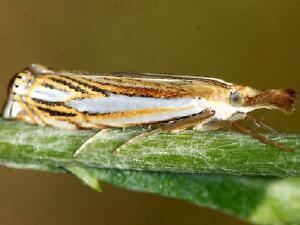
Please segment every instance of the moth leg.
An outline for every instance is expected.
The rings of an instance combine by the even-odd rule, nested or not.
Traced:
[[[106,133],[111,129],[105,128],[107,129],[103,129],[99,131],[94,135],[88,139],[77,149],[73,155],[75,157],[79,155],[81,153],[86,150],[86,147],[102,136],[104,136],[102,135]]]
[[[246,115],[245,119],[246,119],[256,126],[256,127],[261,128],[262,128],[273,133],[279,133],[279,132],[267,124],[256,118],[250,115]]]
[[[211,110],[206,110],[196,115],[188,117],[189,118],[180,119],[170,123],[164,124],[157,128],[146,132],[144,132],[130,139],[116,149],[115,149],[113,153],[117,153],[128,146],[129,145],[137,142],[142,139],[146,138],[146,137],[155,135],[163,131],[178,131],[193,127],[197,124],[201,123],[215,114],[215,112]]]
[[[237,122],[232,122],[232,126],[234,127],[242,133],[252,136],[253,138],[258,140],[263,143],[267,144],[280,149],[287,152],[292,152],[295,150],[291,148],[282,144],[275,142],[272,140],[268,139],[264,136],[260,134],[255,133],[250,129]]]
[[[203,123],[197,124],[194,128],[194,130],[202,132],[218,130],[223,128],[226,127],[231,126],[231,122],[229,121],[211,121],[207,123]]]

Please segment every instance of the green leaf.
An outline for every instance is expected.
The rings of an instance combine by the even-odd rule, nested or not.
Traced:
[[[97,170],[92,174],[99,179],[113,184],[117,186],[137,191],[148,192],[188,201],[194,204],[219,210],[253,223],[260,224],[300,224],[300,178],[270,178],[248,177],[226,176],[210,176],[191,174],[180,174],[161,172],[152,172],[126,171],[106,169]]]
[[[87,147],[86,151],[76,157],[72,157],[75,150],[79,148],[84,141],[96,134],[92,131],[68,131],[45,127],[33,126],[18,122],[0,120],[0,163],[11,167],[36,169],[57,172],[64,172],[68,171],[74,174],[95,190],[100,190],[98,180],[106,181],[115,185],[137,191],[142,191],[185,200],[195,204],[223,211],[253,223],[262,224],[300,224],[299,212],[300,208],[300,178],[278,178],[290,176],[299,176],[300,172],[300,135],[275,135],[271,138],[297,149],[294,153],[281,152],[277,149],[259,142],[247,136],[230,132],[210,132],[202,133],[191,131],[186,131],[175,134],[163,133],[130,146],[119,154],[112,154],[113,150],[130,138],[145,130],[144,128],[118,129],[113,129]],[[253,175],[261,177],[248,177],[248,175]]]
[[[272,136],[274,140],[293,147],[296,151],[292,153],[283,152],[271,146],[263,144],[248,136],[231,132],[206,132],[184,131],[176,134],[164,133],[142,140],[138,143],[129,146],[118,154],[112,154],[113,150],[132,137],[142,132],[143,128],[115,129],[105,133],[100,139],[87,146],[86,151],[74,158],[73,153],[89,138],[96,133],[92,131],[69,131],[45,127],[28,125],[24,123],[0,120],[0,162],[32,162],[56,166],[61,165],[66,166],[79,165],[87,167],[127,169],[158,171],[165,171],[213,174],[248,175],[278,176],[300,176],[300,134],[282,134]]]
[[[102,191],[100,186],[98,177],[96,175],[95,177],[95,172],[97,172],[97,170],[90,170],[80,167],[69,166],[64,169],[66,169],[73,174],[83,181],[83,183],[84,183],[93,189],[99,192],[101,192]]]

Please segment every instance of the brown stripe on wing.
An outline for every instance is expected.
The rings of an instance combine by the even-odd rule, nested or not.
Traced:
[[[93,92],[99,94],[99,93],[105,96],[107,96],[108,95],[106,90],[99,88],[86,82],[83,82],[83,81],[79,79],[74,76],[73,77],[69,76],[59,76],[71,82],[74,82],[76,86],[77,85],[82,87],[87,91],[89,92],[87,93]]]
[[[55,89],[68,92],[73,92],[75,95],[70,99],[77,98],[82,98],[94,96],[101,97],[105,97],[107,94],[102,90],[88,86],[83,83],[69,77],[54,75],[43,75],[35,85],[41,84],[43,86],[51,89]]]
[[[42,81],[42,85],[50,87],[52,89],[62,89],[62,90],[75,92],[79,94],[84,94],[95,95],[99,96],[100,93],[102,97],[106,95],[105,94],[102,90],[96,90],[86,85],[71,78],[72,77],[57,75],[45,75],[40,77]]]
[[[31,104],[35,109],[36,114],[43,118],[43,122],[48,126],[55,126],[54,121],[64,121],[69,123],[73,125],[78,129],[98,129],[102,127],[96,124],[93,126],[85,127],[81,124],[85,122],[86,122],[85,118],[76,110],[70,107],[64,105],[64,102],[50,102],[38,99],[31,98]],[[48,119],[52,118],[52,123],[48,123]]]
[[[115,72],[110,74],[115,77],[141,78],[144,78],[156,80],[154,79],[167,79],[182,80],[183,82],[188,81],[198,81],[210,84],[228,89],[232,88],[232,84],[226,82],[220,79],[202,76],[187,74],[178,74],[158,73],[152,73],[132,72]]]
[[[54,87],[56,86],[45,82],[41,84],[43,85],[41,86],[43,86],[50,89],[57,89],[57,87]]]
[[[36,108],[40,109],[39,107],[46,109],[46,108],[54,112],[59,112],[56,114],[60,115],[64,115],[62,113],[66,112],[67,113],[71,115],[71,114],[78,115],[79,113],[79,112],[71,107],[65,105],[64,102],[51,102],[34,98],[31,98],[32,102],[32,106],[33,104]],[[45,110],[44,112],[46,112]],[[54,116],[53,114],[52,116]]]
[[[41,110],[38,110],[32,99],[31,99],[28,94],[26,97],[26,103],[29,107],[30,105],[30,108],[34,114],[41,122],[43,124],[47,126],[52,126],[49,123],[48,124],[44,116],[40,111]]]
[[[30,86],[28,93],[29,97],[30,96],[32,91],[33,91],[40,86],[46,87],[51,89],[55,89],[67,92],[72,92],[76,94],[77,93],[76,89],[72,88],[67,85],[54,81],[51,79],[50,79],[49,75],[44,75],[36,78],[34,83]],[[59,76],[55,76],[53,77],[57,77]],[[81,94],[81,92],[78,93]]]
[[[211,79],[205,78],[201,78],[203,79],[198,79],[198,81],[205,82],[205,83],[214,85],[220,87],[228,89],[232,88],[232,85],[230,85],[226,83],[222,82],[217,79],[209,78]]]
[[[87,92],[87,91],[80,87],[76,85],[73,85],[71,82],[67,81],[61,77],[55,76],[57,77],[51,77],[47,78],[59,84],[69,87],[71,89],[75,90],[76,92],[80,92],[82,94],[86,94]]]
[[[162,89],[167,90],[180,91],[180,87],[176,86],[177,85],[169,81],[168,82],[164,82],[153,79],[154,80],[147,80],[139,78],[123,77],[104,76],[100,77],[90,77],[92,76],[84,78],[89,79],[97,82],[110,84],[118,86],[135,87],[139,87],[155,89]]]
[[[102,79],[106,82],[102,82],[82,77],[77,76],[75,79],[85,83],[89,85],[94,86],[103,90],[105,90],[108,92],[116,94],[120,94],[130,96],[146,97],[161,98],[166,98],[185,97],[190,96],[192,95],[188,92],[172,85],[166,86],[163,88],[155,83],[151,81],[151,87],[143,87],[135,85],[130,85],[132,86],[127,85],[125,86],[121,79],[118,85],[112,83],[115,83],[113,81]],[[140,82],[137,80],[134,81],[137,85]]]
[[[45,108],[40,106],[36,107],[43,112],[44,112],[48,114],[50,115],[48,116],[61,117],[75,117],[76,115],[75,113],[65,112],[54,110],[48,109],[50,108]]]

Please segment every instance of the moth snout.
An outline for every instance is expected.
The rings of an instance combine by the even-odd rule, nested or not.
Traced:
[[[250,97],[246,98],[245,105],[249,106],[253,106],[259,108],[275,108],[285,112],[290,112],[294,111],[296,102],[296,91],[292,89],[286,88],[288,89],[272,89],[263,91],[252,97]]]

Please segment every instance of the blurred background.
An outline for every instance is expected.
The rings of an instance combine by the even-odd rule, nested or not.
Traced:
[[[300,51],[300,1],[295,0],[229,1],[218,0],[210,1],[186,1],[176,0],[164,1],[154,0],[150,1],[130,0],[91,1],[53,0],[49,1],[27,0],[0,0],[0,76],[1,104],[5,103],[7,84],[11,77],[30,63],[38,63],[60,69],[83,70],[94,72],[128,71],[183,73],[205,75],[221,78],[227,81],[249,85],[258,89],[288,87],[293,88],[300,92],[300,65],[299,61]],[[103,193],[99,194],[82,185],[79,180],[69,175],[47,173],[43,172],[16,170],[0,167],[0,224],[11,225],[54,224],[58,225],[91,224],[191,224],[246,224],[227,215],[198,207],[185,202],[146,194],[132,192],[113,187],[108,184],[103,184]],[[290,116],[279,112],[262,111],[257,115],[277,129],[286,132],[300,132],[300,115],[299,110]]]

